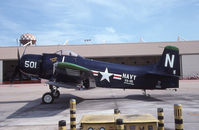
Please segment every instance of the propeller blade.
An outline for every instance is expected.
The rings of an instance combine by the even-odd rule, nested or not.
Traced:
[[[19,75],[19,79],[22,80],[22,76],[20,70],[20,58],[19,49],[17,49],[17,57],[18,61],[17,66],[16,66],[13,74],[12,75],[10,79],[10,81],[12,84],[14,80],[18,73]]]
[[[19,49],[17,49],[17,55],[18,63],[18,67],[20,64],[20,58]]]
[[[22,81],[22,74],[19,70],[19,80]]]
[[[12,84],[15,78],[19,72],[19,69],[18,64],[15,68],[14,72],[11,77],[10,80],[10,81]]]

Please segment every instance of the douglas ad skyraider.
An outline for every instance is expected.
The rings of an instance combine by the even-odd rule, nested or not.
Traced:
[[[23,73],[27,75],[33,76],[49,80],[48,85],[49,83],[50,92],[44,94],[42,98],[43,103],[53,103],[54,99],[59,97],[60,93],[58,89],[60,87],[65,87],[72,86],[70,84],[79,85],[79,84],[83,85],[87,88],[92,87],[89,82],[94,80],[97,87],[113,88],[130,89],[143,89],[146,95],[146,90],[174,88],[174,89],[179,88],[180,65],[179,60],[179,51],[177,47],[171,46],[166,46],[160,59],[158,63],[152,65],[142,66],[129,66],[120,64],[116,64],[94,60],[85,58],[78,55],[73,52],[69,51],[61,50],[56,53],[48,54],[45,53],[41,55],[31,54],[25,54],[20,58],[18,50],[18,64],[14,73],[12,79],[13,80],[17,73]]]

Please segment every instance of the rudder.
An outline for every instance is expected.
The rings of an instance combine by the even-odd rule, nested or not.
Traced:
[[[166,74],[171,75],[180,76],[180,68],[179,53],[179,49],[177,47],[173,46],[166,46],[164,49],[163,53],[160,59],[160,60],[156,66],[156,69]]]

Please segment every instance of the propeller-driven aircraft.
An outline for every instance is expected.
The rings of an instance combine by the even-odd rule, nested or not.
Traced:
[[[163,89],[172,88],[174,89],[179,88],[180,64],[179,59],[179,51],[177,47],[171,46],[166,46],[160,59],[158,63],[152,65],[142,66],[131,66],[120,64],[116,64],[89,59],[82,57],[71,51],[61,50],[55,53],[49,54],[43,53],[42,55],[30,54],[23,54],[21,58],[18,50],[18,64],[15,71],[13,77],[18,73],[22,73],[26,75],[34,76],[40,78],[48,80],[47,84],[49,85],[50,92],[45,93],[42,97],[42,102],[48,104],[53,103],[54,99],[60,97],[59,87],[63,87],[68,88],[72,86],[68,84],[78,85],[82,85],[86,88],[91,88],[90,81],[94,81],[97,87],[113,88],[130,89],[143,89],[146,96],[146,90]]]

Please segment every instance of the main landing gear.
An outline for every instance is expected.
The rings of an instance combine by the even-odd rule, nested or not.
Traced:
[[[59,89],[58,91],[58,87],[50,85],[49,84],[49,88],[51,92],[49,92],[45,93],[42,97],[42,103],[46,104],[50,104],[53,103],[54,99],[59,98],[60,94]]]
[[[146,93],[146,89],[143,90],[143,95],[149,97],[151,97],[149,96],[151,95]]]

